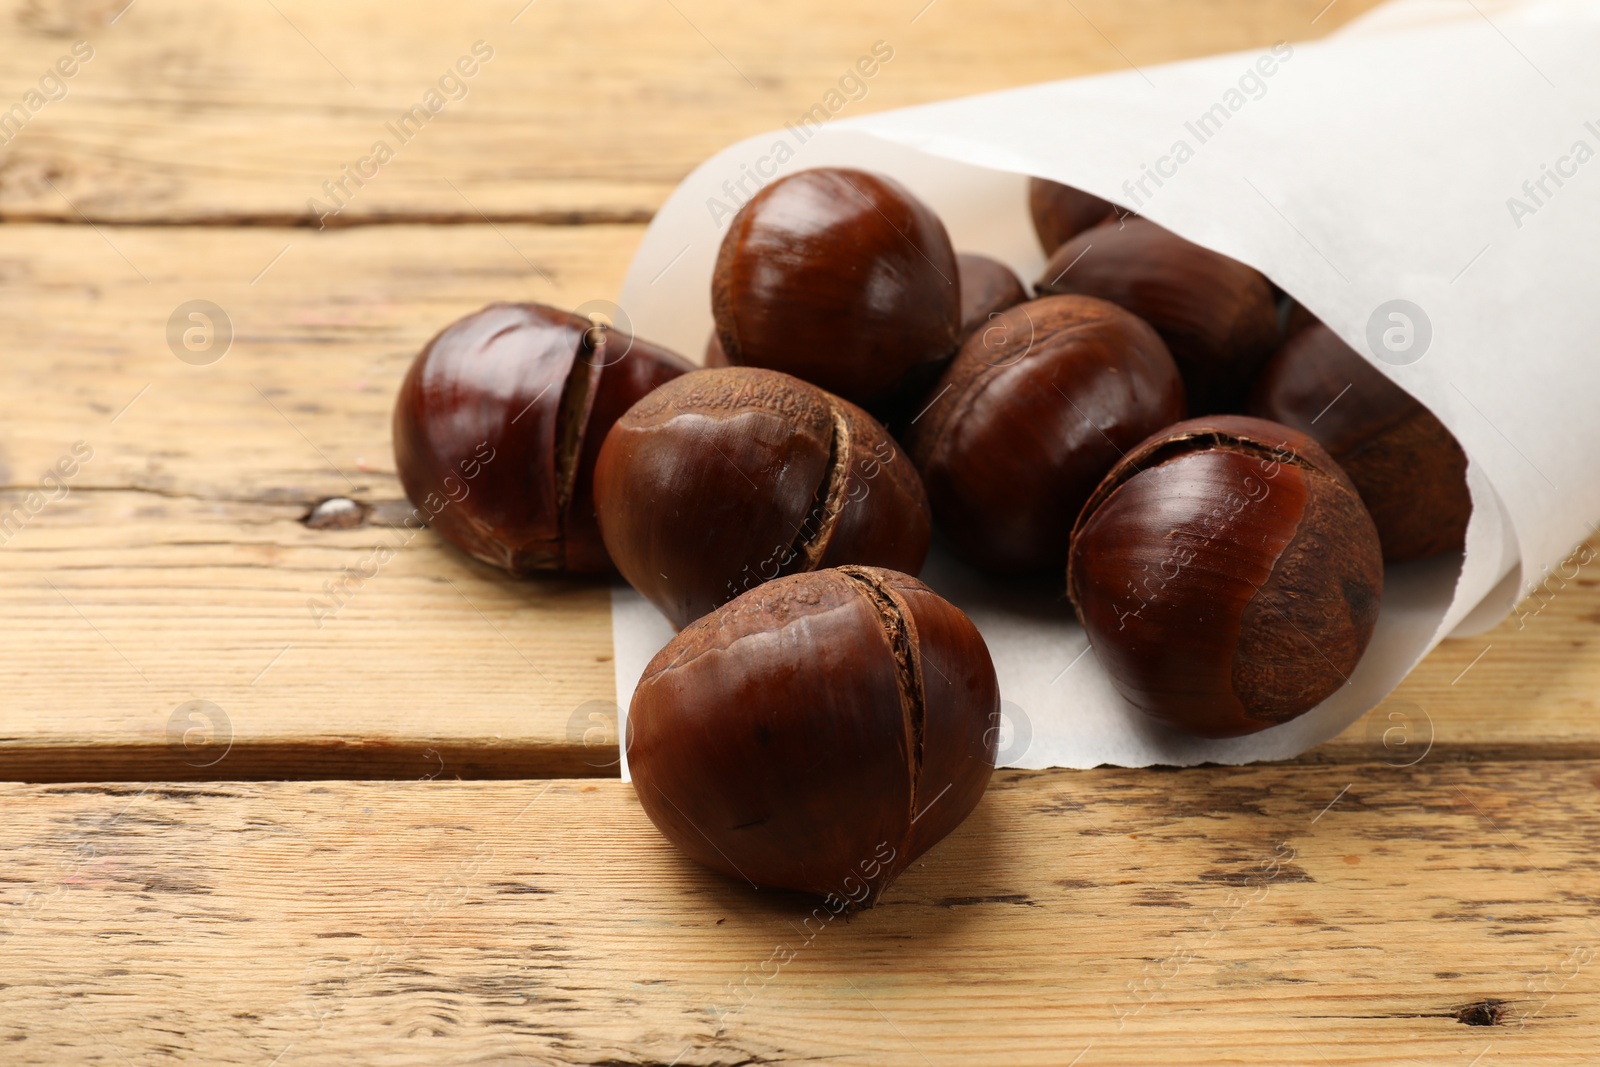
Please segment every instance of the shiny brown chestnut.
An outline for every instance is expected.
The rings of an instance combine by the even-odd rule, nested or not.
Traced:
[[[956,258],[943,224],[931,210],[894,180],[859,170],[818,167],[772,182],[738,211],[720,248],[712,283],[713,312],[721,346],[731,365],[760,367],[790,373],[867,408],[892,399],[904,380],[921,365],[948,360],[960,343],[961,308]]]
[[[640,804],[662,833],[693,860],[742,881],[827,896],[834,912],[872,904],[907,866],[957,827],[981,800],[995,763],[999,697],[996,675],[984,641],[967,616],[913,578],[888,570],[851,566],[783,577],[754,589],[687,627],[653,658],[633,694],[628,717],[628,763]]]
[[[591,477],[609,426],[633,403],[659,385],[694,368],[671,351],[542,304],[492,304],[453,323],[432,339],[412,363],[398,394],[392,423],[397,472],[407,495],[439,534],[476,558],[519,575],[543,570],[600,573],[612,569],[595,520]]]
[[[925,484],[936,523],[966,560],[989,570],[1015,572],[1065,566],[1072,525],[1087,497],[1124,452],[1185,415],[1182,379],[1163,341],[1147,323],[1112,303],[1086,296],[1052,296],[1011,307],[970,338],[933,391],[934,400],[912,426],[907,445]]]
[[[1247,407],[1249,414],[1283,423],[1315,438],[1350,477],[1372,516],[1387,561],[1398,562],[1463,550],[1472,503],[1466,480],[1467,457],[1453,436],[1433,414],[1320,322],[1314,322],[1294,335],[1265,366]]]
[[[1139,710],[1182,732],[1205,737],[1236,737],[1286,722],[1319,704],[1346,683],[1369,642],[1379,612],[1383,579],[1381,551],[1372,521],[1348,477],[1313,439],[1289,427],[1243,416],[1218,416],[1181,422],[1149,438],[1121,460],[1088,500],[1074,528],[1068,568],[1068,592],[1103,667],[1124,697]]]
[[[957,259],[961,305],[960,336],[967,339],[974,331],[987,324],[993,316],[1028,299],[1027,291],[1013,271],[1003,263],[990,257],[973,253],[959,253]]]
[[[717,335],[714,331],[708,340],[704,354],[703,367],[712,369],[729,367],[731,364],[722,348]]]
[[[1267,278],[1248,266],[1183,239],[1148,220],[1135,217],[1116,227],[1100,227],[1068,240],[1055,252],[1036,285],[1038,293],[1076,293],[1109,299],[1148,321],[1162,336],[1182,372],[1192,415],[1237,409],[1257,371],[1274,350],[1279,338],[1276,304]]]
[[[670,382],[637,403],[615,423],[601,451],[595,474],[596,507],[605,544],[622,575],[680,628],[756,585],[781,575],[852,563],[916,572],[922,566],[932,537],[925,491],[914,468],[883,428],[861,409],[792,376],[756,367],[701,371]]]
[[[1085,231],[1118,219],[1122,214],[1115,205],[1071,186],[1033,176],[1029,181],[1029,207],[1036,234],[1047,256],[1052,254],[1065,242]]]

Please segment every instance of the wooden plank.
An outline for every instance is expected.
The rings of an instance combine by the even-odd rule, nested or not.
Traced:
[[[839,114],[852,115],[1024,84],[1318,36],[1378,2],[1350,0],[1325,10],[1325,0],[1088,0],[1063,6],[1021,2],[924,5],[923,0],[787,0],[755,6],[724,0],[624,0],[604,5],[488,0],[447,4],[368,0],[328,6],[303,0],[218,5],[196,0],[131,5],[125,0],[6,0],[1,4],[0,111],[22,101],[81,38],[94,53],[64,85],[66,98],[42,107],[0,151],[0,219],[311,224],[308,202],[384,141],[394,154],[353,195],[335,223],[392,219],[455,221],[635,221],[646,218],[693,165],[741,137],[780,127],[810,110],[881,39],[895,56]],[[387,128],[443,77],[479,40],[494,52],[410,141]]]
[[[9,325],[8,358],[0,362],[0,512],[24,505],[44,473],[80,441],[93,448],[64,499],[47,504],[0,548],[0,586],[9,609],[0,619],[0,777],[40,781],[288,777],[508,777],[615,773],[615,740],[593,720],[615,702],[605,588],[581,581],[515,582],[459,556],[427,531],[411,540],[320,627],[308,605],[345,571],[397,541],[406,507],[392,469],[388,419],[396,386],[414,352],[439,326],[493,298],[542,299],[570,306],[614,293],[641,230],[637,227],[381,227],[313,233],[265,229],[115,228],[8,226],[0,314]],[[1588,567],[1483,638],[1446,642],[1380,711],[1306,759],[1408,761],[1430,741],[1434,758],[1599,758],[1600,580]],[[164,328],[174,307],[200,297],[227,308],[238,338],[219,363],[193,367],[168,351]],[[349,530],[310,530],[300,521],[318,500],[350,495],[370,509],[367,523]],[[228,717],[209,748],[203,722],[178,711],[193,700],[211,701]],[[1394,733],[1394,709],[1410,716],[1410,732]]]
[[[8,1064],[141,1063],[180,1057],[221,1064],[465,1063],[710,1064],[801,1062],[1077,1064],[1266,1063],[1288,1066],[1424,1063],[1592,1064],[1600,987],[1594,836],[1600,763],[1464,765],[1424,762],[1407,770],[1380,765],[1001,774],[969,821],[910,870],[875,909],[845,920],[796,895],[756,891],[690,864],[653,831],[624,783],[377,783],[74,787],[0,786],[6,834],[0,898],[0,1035]]]

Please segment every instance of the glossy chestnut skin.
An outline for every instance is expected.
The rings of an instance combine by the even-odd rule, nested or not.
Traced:
[[[392,423],[397,471],[408,496],[439,534],[476,558],[521,576],[534,571],[608,572],[611,568],[594,515],[592,477],[599,450],[612,423],[633,403],[659,385],[694,368],[668,350],[551,307],[534,304],[493,304],[453,323],[430,341],[411,365],[398,394]]]
[[[752,367],[702,371],[670,382],[639,402],[615,423],[602,449],[595,473],[596,502],[605,544],[622,575],[679,629],[755,585],[779,575],[855,563],[915,572],[922,566],[932,535],[925,493],[914,468],[881,426],[862,410],[792,376]]]
[[[1162,336],[1183,374],[1192,415],[1239,409],[1252,380],[1279,341],[1276,304],[1268,280],[1252,268],[1183,239],[1144,218],[1132,218],[1118,226],[1097,228],[1067,241],[1052,256],[1035,288],[1040,293],[1077,293],[1105,298],[1146,319]]]
[[[1028,300],[1028,293],[1014,272],[1003,263],[990,257],[973,253],[959,253],[957,259],[961,305],[960,336],[968,339],[974,331],[986,325],[993,315]]]
[[[932,393],[936,398],[913,426],[907,445],[924,481],[936,522],[963,558],[987,570],[1014,572],[1064,567],[1073,523],[1090,493],[1126,450],[1185,416],[1185,399],[1180,373],[1161,339],[1147,323],[1110,302],[1082,296],[1050,296],[1010,308],[969,339]]]
[[[770,183],[738,211],[721,245],[712,282],[713,311],[721,347],[732,365],[761,367],[790,373],[867,408],[892,400],[905,379],[921,365],[948,360],[960,343],[961,308],[956,257],[938,216],[894,180],[862,171],[838,168],[806,170]]]
[[[1226,738],[1251,733],[1291,720],[1326,699],[1348,680],[1372,636],[1381,600],[1383,572],[1377,532],[1350,480],[1314,440],[1288,427],[1239,415],[1192,419],[1164,430],[1129,452],[1092,494],[1075,527],[1068,565],[1068,592],[1102,665],[1122,695],[1138,709],[1184,734]]]
[[[993,769],[1000,702],[996,676],[983,638],[965,615],[912,577],[872,567],[845,567],[783,577],[754,589],[683,630],[650,662],[632,698],[628,719],[630,773],[641,804],[656,826],[689,857],[708,867],[749,883],[824,895],[846,907],[871,905],[907,866],[960,824],[981,799]]]
[[[1265,366],[1247,407],[1249,414],[1283,423],[1315,438],[1347,473],[1371,513],[1387,562],[1398,562],[1463,550],[1472,505],[1466,479],[1467,459],[1458,442],[1434,415],[1319,321],[1294,334]]]
[[[1085,231],[1118,219],[1121,213],[1115,205],[1071,186],[1032,176],[1029,180],[1029,207],[1035,230],[1046,255],[1051,255],[1065,242]]]

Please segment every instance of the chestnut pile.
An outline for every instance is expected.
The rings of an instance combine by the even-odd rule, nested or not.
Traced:
[[[733,877],[866,905],[978,804],[994,765],[1000,696],[988,649],[968,617],[916,579],[935,534],[972,567],[1065,592],[1112,682],[1133,707],[1172,730],[1201,737],[1237,737],[1297,718],[1346,684],[1372,636],[1382,596],[1384,564],[1462,550],[1470,508],[1463,451],[1435,417],[1256,271],[1076,189],[1034,178],[1028,202],[1048,263],[1030,293],[1004,263],[955,250],[938,216],[895,180],[865,171],[820,167],[771,182],[734,216],[715,265],[705,369],[605,324],[539,305],[492,305],[449,326],[423,349],[402,384],[393,422],[398,472],[412,501],[448,495],[432,525],[470,555],[513,572],[620,573],[680,631],[650,662],[630,703],[628,758],[644,811],[691,858]],[[474,491],[458,498],[448,484],[471,463]]]

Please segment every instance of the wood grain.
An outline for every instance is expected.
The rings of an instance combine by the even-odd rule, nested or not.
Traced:
[[[617,0],[604,4],[479,0],[448,4],[362,0],[332,6],[301,0],[219,5],[200,0],[8,0],[0,5],[0,110],[17,102],[79,38],[90,42],[95,56],[68,82],[66,98],[42,108],[0,153],[0,218],[12,220],[312,225],[308,202],[385,140],[396,154],[352,198],[336,224],[390,220],[570,222],[643,221],[696,164],[737,139],[782,126],[810,110],[879,39],[894,49],[894,58],[840,114],[852,115],[1018,85],[1318,36],[1377,2],[1346,0],[1322,13],[1326,0],[1202,0],[1177,7],[1168,0],[1083,0],[1079,3],[790,0],[751,6],[720,0]],[[386,129],[481,39],[495,56],[406,144]]]
[[[404,499],[393,472],[388,422],[395,389],[414,352],[442,325],[492,299],[539,299],[569,306],[615,294],[641,227],[387,226],[331,231],[10,225],[0,264],[0,317],[10,325],[9,358],[0,362],[0,513],[25,504],[46,471],[79,440],[94,448],[62,499],[46,505],[0,547],[0,585],[9,608],[0,621],[0,777],[38,781],[295,777],[513,777],[615,774],[614,692],[605,587],[581,581],[512,581],[421,532],[319,624],[311,603],[332,604],[324,586],[403,538]],[[1484,637],[1446,642],[1384,707],[1305,759],[1408,761],[1424,749],[1441,759],[1600,758],[1600,577],[1583,570]],[[193,367],[168,350],[165,326],[175,307],[206,298],[225,308],[237,337],[220,362]],[[347,530],[311,530],[301,521],[318,501],[350,496],[368,508],[364,524]],[[179,709],[199,699],[222,709],[216,731]]]
[[[845,920],[796,895],[760,892],[692,865],[656,834],[624,783],[358,783],[183,786],[0,786],[6,834],[0,896],[0,1035],[7,1064],[144,1063],[170,1059],[246,1065],[517,1063],[696,1065],[792,1062],[900,1064],[1343,1064],[1592,1063],[1600,987],[1594,824],[1600,813],[1600,763],[1451,765],[1427,760],[1407,770],[1379,765],[999,774],[976,814],[894,885],[878,908]]]

